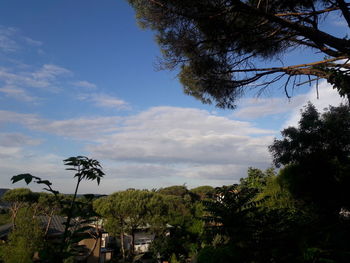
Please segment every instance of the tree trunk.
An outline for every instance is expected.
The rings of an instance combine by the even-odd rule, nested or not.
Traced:
[[[48,217],[48,221],[46,227],[44,235],[45,237],[46,238],[50,227],[54,211],[55,210],[52,210]]]
[[[121,243],[121,247],[122,257],[124,261],[125,259],[125,254],[124,239],[124,231],[122,230],[120,235]]]
[[[131,243],[131,254],[134,255],[135,251],[135,229],[131,229],[131,234],[132,238]]]

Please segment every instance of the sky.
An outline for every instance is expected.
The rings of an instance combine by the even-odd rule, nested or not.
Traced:
[[[80,192],[107,194],[128,188],[149,189],[178,185],[185,185],[189,188],[205,185],[219,186],[237,183],[241,177],[246,177],[248,166],[264,169],[272,166],[272,160],[267,148],[285,127],[297,125],[301,109],[310,100],[321,110],[331,105],[337,106],[342,100],[334,90],[323,80],[319,86],[320,99],[317,99],[315,86],[304,86],[294,92],[292,99],[288,100],[281,88],[272,86],[259,98],[253,91],[239,100],[237,110],[220,110],[211,105],[204,105],[193,98],[184,94],[174,71],[159,71],[156,66],[160,52],[154,40],[154,32],[139,29],[136,22],[134,12],[125,0],[74,0],[46,1],[1,0],[0,5],[0,188],[25,187],[22,183],[11,184],[10,177],[22,173],[30,173],[53,182],[53,187],[64,193],[73,193],[75,183],[72,172],[64,170],[63,160],[71,156],[82,155],[99,160],[106,174],[99,186],[91,181],[82,183]],[[334,16],[326,26],[335,34],[344,33],[346,29],[339,18]],[[309,51],[287,54],[285,59],[294,62],[315,56]],[[31,190],[39,191],[41,187],[30,185]]]

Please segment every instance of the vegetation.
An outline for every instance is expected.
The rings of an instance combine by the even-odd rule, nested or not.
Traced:
[[[34,216],[34,212],[32,208],[28,207],[23,207],[19,209],[17,214],[16,227],[9,235],[8,240],[3,249],[3,254],[2,256],[5,263],[32,263],[36,252],[37,254],[43,249],[44,241],[44,233],[38,220]]]
[[[349,66],[341,60],[350,58],[349,48],[350,42],[345,30],[343,36],[336,35],[332,32],[325,32],[321,25],[324,21],[330,23],[331,13],[339,15],[339,19],[349,26],[350,22],[349,4],[342,0],[266,0],[214,1],[191,0],[187,1],[167,0],[127,0],[135,10],[139,24],[144,28],[149,28],[157,33],[156,39],[164,56],[160,68],[180,70],[179,78],[184,88],[185,93],[191,95],[205,103],[215,103],[217,107],[228,108],[234,108],[236,101],[240,96],[253,87],[258,87],[260,92],[274,82],[284,81],[284,87],[287,97],[293,88],[313,81],[317,83],[319,79],[325,79],[337,89],[340,95],[349,98]],[[300,64],[286,66],[282,55],[294,49],[310,49],[318,55],[318,59],[307,61],[301,61]],[[269,61],[269,66],[265,68],[264,61]]]
[[[105,226],[107,231],[114,235],[119,235],[121,240],[121,255],[124,260],[126,256],[124,245],[124,236],[128,233],[132,236],[131,245],[131,249],[129,257],[134,254],[133,247],[134,249],[135,231],[140,228],[150,226],[154,232],[161,232],[165,227],[167,216],[169,213],[167,204],[162,196],[153,192],[137,190],[125,190],[127,191],[117,192],[107,197],[98,199],[94,203],[94,207],[97,212],[107,220]]]
[[[80,253],[80,247],[77,243],[86,237],[85,229],[91,228],[87,225],[95,215],[91,203],[93,197],[87,196],[78,200],[77,196],[79,187],[82,180],[96,180],[98,184],[103,176],[102,167],[98,161],[82,156],[71,157],[63,161],[65,165],[69,167],[65,170],[70,170],[75,172],[74,176],[77,180],[74,195],[66,197],[60,195],[58,191],[53,189],[51,182],[29,174],[21,174],[11,177],[13,183],[23,180],[28,184],[33,181],[38,184],[45,186],[44,190],[48,191],[51,194],[38,193],[34,193],[25,188],[20,188],[7,191],[3,196],[3,200],[11,203],[11,212],[13,225],[13,229],[10,235],[8,244],[5,248],[2,256],[5,263],[18,262],[32,262],[35,251],[42,262],[55,262],[59,263],[71,260]],[[63,215],[65,219],[65,229],[59,241],[54,244],[47,242],[42,242],[47,235],[48,228],[52,217],[55,213]],[[37,216],[44,215],[48,217],[48,224],[43,230],[41,225],[38,227]],[[20,225],[17,227],[17,218],[20,211],[27,211],[21,218]],[[36,238],[37,235],[42,237],[40,243]],[[36,245],[31,246],[31,242]]]
[[[156,236],[150,248],[154,261],[213,263],[228,262],[253,263],[278,262],[317,263],[325,262],[344,263],[350,260],[350,226],[348,190],[349,186],[350,152],[350,106],[331,107],[322,115],[309,103],[303,111],[298,127],[290,127],[282,131],[282,137],[275,140],[269,148],[274,158],[274,163],[281,169],[277,171],[272,168],[262,170],[252,167],[247,170],[247,177],[241,179],[238,184],[213,188],[208,185],[190,189],[183,185],[150,190],[131,189],[95,199],[91,196],[77,197],[77,190],[72,197],[63,196],[51,188],[51,183],[27,174],[15,176],[12,181],[25,180],[47,185],[50,194],[32,192],[28,189],[21,188],[7,191],[3,198],[11,203],[11,214],[14,227],[6,244],[1,247],[2,258],[4,262],[31,262],[35,256],[42,262],[62,262],[67,259],[74,263],[80,250],[77,242],[84,237],[84,227],[71,223],[79,216],[85,224],[98,216],[103,219],[103,226],[111,235],[121,239],[120,246],[114,246],[116,261],[131,262],[136,258],[137,251],[134,251],[135,233],[141,229],[147,230]],[[63,235],[65,245],[55,250],[46,239],[47,228],[38,225],[37,216],[42,215],[49,217],[55,214],[66,215],[68,232]],[[65,160],[66,164],[72,166],[78,181],[76,190],[81,180],[101,178],[103,174],[97,161],[93,161],[84,157],[75,157]],[[131,236],[130,246],[124,247],[123,240],[127,235]]]
[[[11,217],[7,210],[2,210],[0,213],[0,226],[11,222]]]

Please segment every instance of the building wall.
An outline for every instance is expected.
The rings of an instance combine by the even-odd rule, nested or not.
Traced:
[[[79,245],[84,245],[89,249],[90,253],[86,261],[86,263],[99,263],[100,255],[101,244],[101,240],[100,238],[96,239],[92,238],[87,238],[89,239],[85,239],[79,242]]]

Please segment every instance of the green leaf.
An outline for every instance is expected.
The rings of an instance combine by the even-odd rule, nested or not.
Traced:
[[[40,184],[44,184],[48,186],[51,186],[53,184],[48,180],[38,180],[36,183]]]
[[[34,179],[40,180],[40,178],[38,177],[32,176],[31,174],[25,173],[27,174],[20,174],[12,177],[11,179],[12,183],[15,183],[22,180],[25,180],[26,184],[28,184]]]

